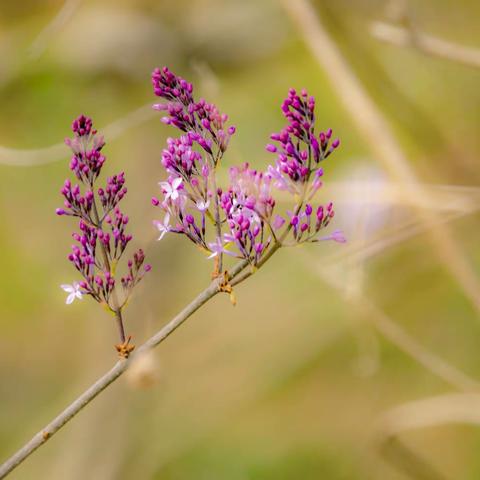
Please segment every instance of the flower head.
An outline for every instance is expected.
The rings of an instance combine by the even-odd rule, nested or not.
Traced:
[[[312,173],[319,169],[318,164],[332,153],[339,145],[338,139],[329,144],[332,134],[331,128],[317,136],[315,132],[315,99],[304,90],[299,95],[294,89],[290,89],[287,97],[282,104],[282,111],[287,121],[287,125],[278,133],[272,134],[270,138],[279,145],[268,144],[266,148],[269,152],[277,154],[276,164],[268,169],[275,181],[276,185],[280,190],[287,190],[293,193],[300,193],[303,184],[309,180]]]
[[[73,282],[73,284],[62,284],[61,287],[64,291],[68,293],[67,299],[66,300],[66,304],[71,304],[76,298],[80,300],[82,299],[82,295],[83,295],[80,285],[78,282]]]
[[[272,143],[267,144],[266,150],[276,156],[275,162],[264,170],[251,168],[248,163],[230,169],[230,181],[227,188],[219,187],[215,169],[226,150],[230,139],[236,128],[226,126],[228,116],[221,113],[216,106],[201,99],[195,100],[193,85],[164,67],[152,73],[153,92],[165,102],[154,105],[155,109],[164,113],[163,122],[184,132],[179,138],[169,138],[162,154],[162,164],[169,176],[167,180],[160,183],[164,197],[163,202],[155,197],[151,202],[165,211],[164,222],[155,222],[162,239],[167,231],[184,235],[199,247],[210,252],[210,258],[220,257],[225,254],[244,259],[257,266],[271,246],[320,241],[319,232],[329,224],[334,215],[333,204],[314,205],[314,198],[322,183],[323,170],[320,165],[339,145],[338,139],[331,142],[332,130],[315,134],[315,100],[303,90],[299,93],[291,89],[282,105],[282,112],[288,123],[280,132],[271,135]],[[276,211],[275,189],[285,191],[293,195],[293,204],[286,216]],[[342,237],[335,232],[328,237],[340,242]]]
[[[159,230],[160,234],[159,238],[156,240],[162,240],[165,234],[169,232],[171,230],[170,221],[170,214],[167,212],[164,217],[164,218],[163,222],[156,220],[153,222],[156,228]]]
[[[81,282],[75,282],[71,285],[62,285],[63,289],[68,292],[67,303],[86,294],[105,305],[114,312],[118,312],[121,307],[111,295],[116,287],[115,268],[133,237],[127,231],[130,218],[120,210],[119,204],[126,194],[125,177],[123,172],[107,178],[106,185],[98,188],[96,183],[107,158],[101,152],[105,144],[103,137],[99,136],[93,126],[92,119],[81,114],[72,124],[73,137],[65,141],[72,151],[73,155],[69,166],[80,183],[74,184],[67,178],[60,192],[64,198],[64,207],[56,210],[57,215],[66,215],[78,218],[78,230],[72,234],[75,243],[68,258],[83,278]],[[123,282],[125,301],[134,285],[140,281],[148,269],[141,269],[144,259],[143,251],[139,250],[134,255],[134,260],[129,261],[129,270],[133,277],[127,282]]]
[[[167,201],[170,199],[175,202],[180,196],[180,192],[182,187],[182,178],[177,177],[165,182],[160,182],[159,184],[164,194],[164,200]]]
[[[225,248],[225,243],[220,239],[218,239],[214,242],[208,243],[208,248],[211,253],[208,258],[209,259],[219,256],[220,254],[224,254],[233,255],[230,251]]]
[[[168,114],[161,119],[167,124],[174,126],[184,132],[188,133],[207,154],[213,154],[214,160],[227,149],[230,138],[236,132],[233,126],[227,127],[228,116],[221,113],[215,105],[208,103],[203,99],[196,101],[193,96],[193,85],[170,71],[165,67],[161,69],[157,68],[152,72],[152,83],[155,95],[167,101],[167,103],[153,105],[155,109]]]

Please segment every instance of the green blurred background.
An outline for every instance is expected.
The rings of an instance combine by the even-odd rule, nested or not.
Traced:
[[[116,329],[112,319],[87,298],[68,307],[59,285],[78,279],[67,258],[74,221],[53,214],[62,201],[58,192],[68,172],[68,156],[59,144],[70,134],[71,119],[82,113],[92,116],[99,130],[122,118],[106,136],[107,174],[125,170],[129,192],[122,206],[131,219],[135,247],[144,246],[153,269],[126,310],[127,328],[138,344],[161,327],[210,281],[211,265],[185,240],[169,235],[159,244],[151,223],[157,212],[149,204],[163,175],[159,157],[168,135],[177,135],[144,105],[154,102],[149,77],[153,67],[165,65],[193,82],[197,93],[216,103],[238,128],[221,174],[225,179],[228,165],[248,161],[260,167],[273,158],[263,150],[269,135],[284,124],[279,107],[289,87],[306,87],[317,99],[318,129],[333,128],[343,145],[327,162],[323,200],[336,203],[335,227],[345,230],[349,244],[325,244],[281,251],[262,271],[236,289],[238,305],[232,308],[226,296],[216,297],[152,354],[116,383],[11,475],[11,479],[308,480],[406,479],[410,461],[395,454],[395,467],[379,450],[377,434],[384,412],[402,403],[478,386],[456,372],[449,383],[418,362],[426,350],[472,379],[480,377],[480,331],[476,277],[480,263],[478,219],[480,69],[422,54],[416,49],[385,45],[370,35],[373,20],[399,21],[391,16],[403,5],[376,0],[325,0],[313,2],[316,13],[356,77],[393,130],[397,142],[431,198],[427,204],[402,193],[402,183],[389,175],[371,143],[359,132],[326,72],[311,53],[285,2],[266,0],[46,0],[0,1],[0,406],[0,455],[8,456],[115,362]],[[480,479],[480,433],[476,425],[446,423],[433,428],[417,429],[399,435],[410,451],[452,479]],[[480,48],[480,2],[473,0],[412,0],[407,10],[418,29],[456,43]],[[470,295],[446,267],[451,258],[433,247],[422,218],[433,213],[453,235],[455,251],[470,269]]]

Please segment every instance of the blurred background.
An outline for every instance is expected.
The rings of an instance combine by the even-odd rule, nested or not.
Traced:
[[[414,0],[410,2],[371,0],[65,0],[0,0],[0,397],[0,455],[5,459],[114,363],[117,334],[113,320],[88,299],[67,307],[61,285],[79,278],[67,259],[74,222],[53,213],[63,202],[58,191],[70,173],[63,138],[70,135],[70,122],[81,113],[90,115],[107,140],[105,173],[126,172],[129,191],[122,208],[130,215],[135,247],[144,247],[153,268],[126,311],[127,328],[137,344],[148,338],[210,282],[211,264],[185,240],[170,235],[158,244],[152,222],[157,212],[149,203],[164,175],[159,158],[167,137],[178,133],[161,123],[149,105],[155,101],[149,80],[152,68],[165,65],[194,83],[197,94],[217,103],[238,127],[221,174],[225,179],[229,165],[247,161],[261,168],[274,158],[263,149],[270,134],[283,126],[280,105],[289,87],[305,88],[317,98],[317,130],[332,127],[342,146],[326,163],[322,201],[333,200],[337,209],[334,226],[346,232],[348,244],[325,244],[281,251],[256,275],[235,290],[239,305],[232,307],[227,296],[216,297],[148,357],[142,360],[13,473],[11,479],[311,480],[480,478],[480,396],[480,280],[479,219],[480,3],[474,0]]]

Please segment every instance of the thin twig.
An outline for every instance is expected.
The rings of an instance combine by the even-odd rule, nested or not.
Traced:
[[[344,294],[345,299],[349,301],[354,307],[358,311],[387,339],[405,353],[433,374],[455,388],[465,392],[480,391],[480,382],[472,378],[434,353],[427,350],[406,332],[392,319],[364,295],[360,293],[355,295],[346,295],[343,283],[336,279],[325,267],[323,263],[319,265],[313,262],[310,255],[304,255],[305,264],[328,284]]]
[[[127,370],[132,360],[138,355],[145,351],[158,345],[172,333],[203,305],[220,292],[219,286],[221,278],[215,280],[191,302],[176,316],[160,330],[137,349],[137,353],[133,355],[128,359],[118,361],[107,373],[100,378],[53,420],[42,429],[29,441],[2,465],[0,467],[0,479],[4,478],[13,470],[49,439],[68,422],[74,418],[80,411]],[[241,261],[228,272],[228,280],[233,279],[249,264],[245,261]]]
[[[389,410],[381,415],[377,422],[376,429],[376,440],[380,451],[387,460],[404,470],[415,474],[415,478],[422,480],[444,479],[445,477],[430,465],[426,470],[426,463],[417,453],[406,447],[399,437],[402,433],[412,430],[435,427],[451,424],[466,424],[480,426],[480,394],[468,393],[464,394],[449,394],[425,398],[400,405]]]
[[[82,0],[66,0],[57,14],[44,28],[38,35],[30,46],[29,51],[30,57],[33,59],[38,59],[45,50],[55,34],[70,20],[80,5]]]
[[[377,21],[371,24],[370,31],[373,36],[380,41],[402,47],[408,47],[413,48],[429,56],[445,59],[471,67],[480,68],[480,49],[472,47],[468,47],[457,44],[424,33],[416,29],[399,26],[384,22]]]
[[[117,298],[115,285],[114,285],[111,293],[112,301],[112,306],[108,305],[115,317],[120,339],[120,345],[125,345],[126,339],[122,315],[122,309]],[[95,227],[101,229],[102,225],[99,215],[96,202],[96,197],[93,187],[92,189],[92,212],[95,223]],[[112,273],[111,265],[109,260],[109,256],[106,248],[103,242],[100,242],[100,248],[104,262],[103,266],[104,268],[104,272]],[[125,356],[128,357],[128,350]]]
[[[0,146],[0,164],[21,167],[26,167],[49,164],[63,159],[69,156],[69,152],[68,148],[63,142],[51,146],[37,149],[17,149]],[[156,114],[149,103],[130,112],[114,121],[102,129],[102,133],[105,138],[110,141],[118,137],[127,130],[146,122]]]
[[[322,23],[319,13],[315,10],[309,0],[282,0],[285,9],[297,26],[307,45],[328,78],[333,89],[364,139],[391,175],[405,187],[403,192],[406,197],[415,197],[422,203],[428,203],[428,194],[419,182],[416,174],[395,137],[393,131],[380,110],[371,98],[361,83]],[[448,226],[441,224],[439,215],[430,210],[418,209],[418,215],[428,228],[432,242],[438,252],[439,258],[459,284],[476,309],[480,313],[480,283],[470,261],[457,243]]]

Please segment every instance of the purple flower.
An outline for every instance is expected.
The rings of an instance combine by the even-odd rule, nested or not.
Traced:
[[[329,147],[329,141],[332,134],[331,129],[316,136],[315,131],[315,100],[304,89],[299,96],[292,88],[282,105],[282,111],[287,121],[287,125],[281,132],[272,134],[270,138],[280,145],[267,144],[267,151],[277,154],[276,164],[268,169],[275,181],[275,186],[282,190],[286,190],[292,193],[300,193],[303,184],[309,181],[311,174],[319,169],[318,164],[332,153],[339,145],[338,138]]]
[[[66,180],[61,190],[64,200],[64,207],[56,210],[57,215],[79,217],[79,230],[71,235],[75,242],[68,258],[84,279],[80,282],[75,282],[71,285],[61,285],[68,294],[67,303],[71,303],[76,298],[80,299],[82,295],[89,295],[97,301],[108,306],[113,312],[119,312],[130,294],[132,287],[142,279],[147,270],[140,268],[144,260],[144,256],[141,250],[135,253],[131,271],[133,277],[127,282],[123,282],[125,300],[120,305],[111,297],[116,285],[114,271],[132,237],[127,231],[129,217],[120,211],[119,204],[127,192],[124,172],[108,177],[105,187],[96,188],[95,184],[106,160],[101,151],[105,144],[103,137],[98,136],[89,117],[81,115],[72,124],[74,137],[65,141],[72,150],[73,154],[70,166],[80,184],[72,184],[70,180]]]
[[[333,231],[330,235],[317,239],[323,241],[325,241],[332,240],[338,243],[344,243],[348,242],[342,231],[338,230]]]
[[[280,230],[278,229],[282,228],[285,223],[285,219],[281,216],[277,214],[275,217],[273,222],[272,225],[275,230]]]
[[[84,136],[88,136],[92,131],[93,124],[91,118],[81,115],[73,121],[72,126],[72,130],[76,135],[80,137]],[[92,133],[96,133],[95,131]]]
[[[189,133],[203,150],[212,156],[212,160],[215,164],[227,148],[231,137],[236,132],[233,126],[227,127],[228,116],[221,113],[215,105],[208,103],[203,99],[196,101],[193,96],[193,86],[182,78],[172,73],[168,68],[156,69],[152,72],[152,83],[155,95],[167,101],[167,104],[154,104],[154,109],[168,113],[162,120],[167,124],[174,126],[183,131]]]
[[[315,100],[304,91],[299,94],[292,88],[282,106],[282,111],[287,121],[285,128],[270,137],[274,143],[267,144],[266,151],[276,154],[276,161],[263,171],[251,168],[248,163],[230,169],[230,181],[227,188],[219,187],[215,169],[226,150],[230,138],[235,132],[235,127],[226,127],[227,115],[221,114],[215,105],[194,97],[192,85],[166,68],[154,70],[152,77],[154,93],[166,102],[154,105],[154,109],[163,112],[163,122],[184,132],[179,138],[169,138],[162,154],[162,162],[169,179],[160,183],[165,200],[152,199],[152,204],[161,208],[165,213],[164,222],[154,222],[162,237],[168,232],[182,234],[199,247],[210,252],[210,258],[219,257],[226,254],[247,260],[251,265],[258,265],[272,245],[290,245],[288,238],[293,239],[293,244],[318,241],[319,232],[329,224],[334,215],[333,205],[314,205],[314,198],[322,184],[323,169],[318,165],[340,145],[337,139],[330,144],[332,133],[331,129],[316,135],[315,130]],[[276,212],[275,188],[293,194],[293,206],[288,212],[289,222]],[[334,232],[330,238],[340,241],[341,237]]]
[[[220,204],[224,213],[229,232],[224,237],[236,246],[239,252],[239,256],[246,259],[254,265],[258,262],[271,241],[269,227],[275,203],[271,193],[271,177],[267,174],[250,168],[247,163],[240,167],[231,167],[230,172],[230,188],[222,194]]]
[[[207,258],[210,259],[216,257],[221,254],[226,253],[224,254],[232,255],[232,253],[226,249],[225,248],[224,244],[221,240],[217,239],[215,242],[209,243],[208,244],[208,248],[211,253],[209,257]]]

